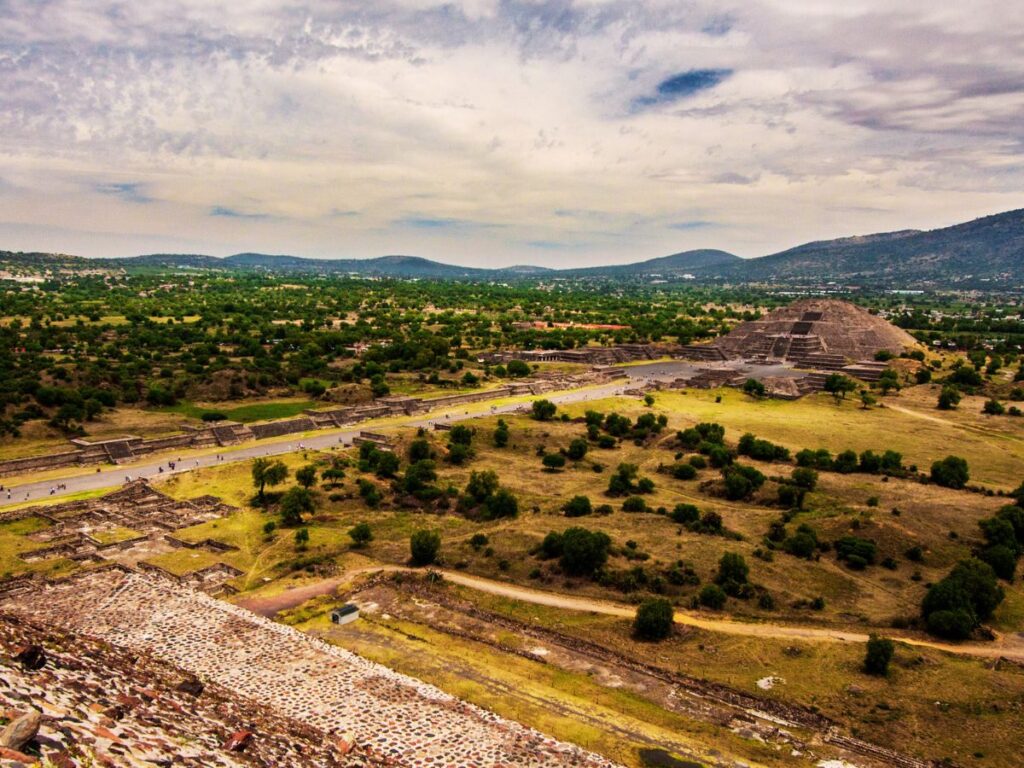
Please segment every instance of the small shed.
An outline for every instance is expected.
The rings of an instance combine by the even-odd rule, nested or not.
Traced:
[[[359,618],[359,610],[358,606],[352,603],[348,603],[331,611],[331,622],[337,624],[345,624],[350,623]]]

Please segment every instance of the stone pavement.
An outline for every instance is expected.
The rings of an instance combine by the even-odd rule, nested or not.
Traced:
[[[286,718],[336,738],[347,734],[362,754],[405,768],[616,768],[610,761],[459,700],[435,688],[292,629],[197,592],[128,569],[108,568],[81,574],[6,598],[0,595],[0,610],[40,625],[70,630],[130,652],[145,654],[233,693],[241,699],[257,701]]]

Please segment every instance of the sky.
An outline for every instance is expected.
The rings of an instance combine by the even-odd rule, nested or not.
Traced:
[[[276,0],[0,0],[0,250],[48,251],[91,256],[252,251],[338,258],[406,253],[474,267],[530,264],[557,267],[636,261],[694,248],[720,248],[749,258],[813,240],[900,229],[940,227],[1024,205],[1024,4],[1018,0],[742,0],[738,2],[603,0]]]

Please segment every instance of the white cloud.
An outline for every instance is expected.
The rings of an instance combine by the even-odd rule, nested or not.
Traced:
[[[1016,206],[1024,179],[1019,125],[1024,104],[1024,10],[1013,3],[982,2],[939,8],[933,3],[813,3],[808,0],[763,0],[751,3],[504,0],[353,2],[245,0],[221,6],[193,0],[122,3],[75,0],[8,0],[0,17],[0,178],[6,180],[0,212],[0,248],[44,248],[99,255],[181,247],[220,253],[251,249],[341,256],[404,252],[458,261],[575,263],[644,258],[689,247],[721,247],[754,256],[809,239],[912,226],[936,226]],[[661,82],[679,73],[696,73],[685,97],[651,99]],[[459,221],[459,226],[407,227],[401,221]],[[209,215],[219,207],[260,218]],[[108,194],[129,184],[137,196]]]

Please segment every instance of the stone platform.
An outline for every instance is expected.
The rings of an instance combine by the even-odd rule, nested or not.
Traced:
[[[71,631],[130,653],[145,655],[217,686],[242,699],[257,701],[283,718],[327,734],[328,739],[348,738],[369,758],[402,768],[615,768],[612,762],[455,698],[438,689],[299,632],[213,598],[128,569],[109,567],[81,574],[0,599],[0,611],[37,625]]]

